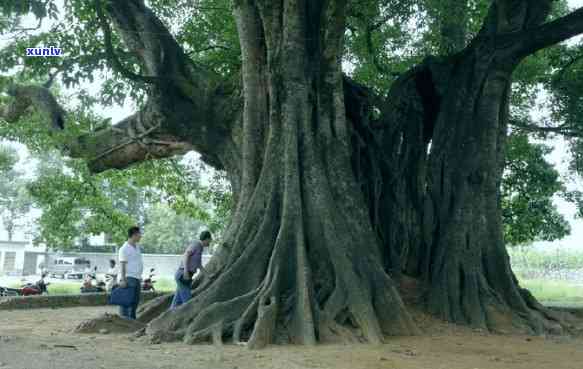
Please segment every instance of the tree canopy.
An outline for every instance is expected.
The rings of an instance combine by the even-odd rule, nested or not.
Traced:
[[[77,102],[70,106],[66,137],[112,124],[92,113],[97,105],[108,107],[131,101],[138,105],[144,104],[142,82],[124,76],[123,69],[113,68],[107,62],[111,58],[93,1],[4,1],[3,6],[4,21],[0,29],[9,41],[0,50],[0,78],[6,88],[11,81],[59,84],[59,101],[65,102],[67,93]],[[524,167],[509,165],[504,178],[504,218],[507,241],[511,244],[562,238],[570,232],[567,222],[552,203],[552,197],[564,191],[559,176],[546,177],[546,181],[520,187],[520,206],[516,197],[516,178],[541,178],[535,162],[544,161],[548,150],[539,151],[540,145],[528,143],[533,139],[558,134],[566,137],[569,147],[572,174],[579,175],[581,154],[579,100],[583,93],[579,82],[581,59],[578,44],[553,46],[529,57],[514,74],[511,113],[512,127],[508,161],[534,159]],[[457,51],[478,32],[490,1],[472,1],[452,7],[449,1],[374,1],[370,0],[349,6],[344,63],[346,70],[353,78],[380,93],[387,90],[400,75],[431,53],[446,55]],[[206,0],[193,3],[178,0],[150,1],[151,8],[167,24],[192,61],[234,81],[239,78],[241,52],[230,0]],[[103,200],[88,184],[93,181],[81,163],[68,162],[79,175],[75,180],[67,175],[42,176],[33,188],[40,206],[48,211],[40,220],[44,240],[54,244],[68,244],[75,234],[122,228],[141,219],[139,213],[123,214],[123,206],[105,205],[92,216],[92,220],[81,227],[78,221],[82,207],[96,209]],[[165,163],[148,163],[127,173],[107,173],[102,181],[111,182],[111,188],[133,176],[139,187],[156,185],[154,173],[162,173],[157,184],[164,188],[175,209],[193,209],[183,195],[194,187],[183,179],[189,176],[175,173],[176,161]],[[5,126],[0,132],[3,137],[23,142],[41,151],[54,146],[55,135],[37,121],[43,117],[32,114],[24,124]],[[139,63],[133,54],[124,50],[122,40],[114,34],[112,40],[113,52],[125,69],[135,71]],[[26,47],[54,45],[64,49],[64,58],[24,58]],[[49,207],[41,202],[43,198],[78,198],[84,202],[76,211],[70,212],[72,204]],[[231,195],[220,189],[202,195],[221,204],[224,220],[230,209],[224,198]],[[532,113],[541,92],[548,96],[540,107],[548,111],[533,121]],[[555,2],[551,19],[568,13],[567,1]],[[580,196],[571,192],[563,196],[579,205]],[[48,209],[60,214],[68,214],[71,218],[63,222]],[[97,90],[87,86],[96,81],[101,81]],[[25,18],[27,14],[33,14],[39,24]],[[537,191],[538,186],[544,186],[547,191]],[[117,231],[116,241],[124,233]],[[112,216],[98,216],[112,211]],[[537,153],[536,159],[526,153]],[[526,155],[518,159],[519,152]]]

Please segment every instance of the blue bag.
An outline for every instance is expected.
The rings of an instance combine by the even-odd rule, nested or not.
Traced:
[[[126,307],[134,305],[135,300],[135,292],[133,288],[126,287],[128,288],[115,287],[111,292],[108,298],[108,303],[112,305],[126,306]]]

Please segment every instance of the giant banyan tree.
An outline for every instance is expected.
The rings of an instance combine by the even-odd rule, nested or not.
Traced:
[[[231,221],[209,268],[209,276],[198,278],[193,299],[175,312],[165,312],[167,297],[147,306],[141,318],[149,322],[145,334],[158,341],[182,340],[188,344],[219,335],[257,348],[272,343],[313,344],[320,341],[355,340],[379,343],[388,335],[420,334],[401,295],[401,284],[414,285],[420,290],[416,305],[442,320],[495,331],[509,327],[536,334],[561,327],[560,318],[542,306],[519,285],[511,269],[502,233],[500,191],[512,74],[524,57],[583,32],[583,8],[548,23],[552,0],[493,0],[479,33],[462,48],[446,56],[430,57],[400,76],[389,91],[379,95],[344,75],[341,64],[348,6],[356,6],[347,0],[235,0],[233,6],[242,57],[240,86],[231,84],[192,62],[170,32],[142,0],[109,0],[95,2],[111,65],[129,79],[143,83],[148,101],[140,110],[110,128],[78,137],[64,148],[71,156],[85,158],[93,172],[123,168],[147,159],[167,157],[195,149],[210,166],[227,172],[236,200]],[[31,104],[45,113],[57,130],[63,126],[63,111],[44,87],[15,85],[8,90],[15,100],[1,111],[5,121],[16,121]],[[111,45],[112,35],[121,38],[126,48],[141,59],[141,73],[123,68]]]

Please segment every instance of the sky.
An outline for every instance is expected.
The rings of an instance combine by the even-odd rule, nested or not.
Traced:
[[[551,242],[537,242],[535,246],[546,250],[559,249],[579,249],[583,250],[583,220],[575,218],[576,206],[556,197],[555,202],[560,213],[562,213],[571,225],[572,230],[571,235],[562,240]],[[566,145],[559,137],[549,142],[548,140],[544,142],[551,145],[555,148],[552,153],[548,155],[547,159],[554,164],[561,174],[565,174],[567,165],[567,154],[565,149]],[[129,100],[124,106],[119,106],[105,107],[99,106],[95,109],[97,113],[105,117],[111,117],[113,122],[119,121],[128,115],[132,114],[135,110],[134,104]],[[583,181],[581,179],[574,181],[566,181],[567,189],[582,189]],[[100,87],[100,78],[96,78],[94,83],[89,84],[89,92],[97,92]],[[583,7],[583,0],[569,0],[569,5],[573,8]],[[534,117],[547,115],[546,111],[533,111]],[[0,223],[0,240],[5,239],[5,234]],[[0,39],[0,48],[10,40]],[[27,20],[31,25],[35,25],[36,23],[33,17]],[[26,150],[21,146],[19,150],[21,154],[25,154]],[[23,235],[20,234],[16,237],[22,239]],[[578,39],[572,39],[568,42],[574,42]],[[44,24],[47,29],[49,24]],[[188,159],[192,159],[191,155]]]

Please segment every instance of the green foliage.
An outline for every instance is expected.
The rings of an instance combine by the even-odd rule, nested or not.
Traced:
[[[40,228],[37,242],[44,242],[54,248],[63,249],[76,247],[76,239],[82,236],[106,233],[110,236],[113,243],[120,244],[125,240],[127,228],[140,223],[145,229],[144,244],[148,252],[171,253],[183,248],[185,240],[192,239],[192,233],[205,223],[224,223],[227,219],[219,219],[211,213],[213,205],[202,202],[195,197],[196,193],[207,190],[194,181],[186,181],[189,169],[175,159],[170,159],[144,163],[122,171],[111,170],[94,176],[89,173],[85,164],[79,161],[61,158],[54,154],[57,158],[41,157],[37,177],[28,187],[36,205],[44,211],[38,220]]]
[[[241,65],[240,56],[241,52],[235,23],[232,15],[232,0],[203,0],[195,2],[183,0],[155,0],[150,2],[152,7],[173,32],[178,42],[183,46],[185,51],[196,64],[202,65],[220,75],[227,77],[237,77]]]
[[[508,245],[517,245],[539,240],[550,241],[563,238],[570,233],[570,225],[558,211],[553,203],[553,197],[556,193],[565,192],[564,186],[559,179],[559,173],[545,160],[544,156],[553,150],[546,145],[530,143],[527,136],[522,134],[514,134],[509,137],[508,142],[506,160],[506,168],[501,187],[503,216],[505,239]]]
[[[150,207],[146,213],[147,221],[144,227],[144,234],[141,243],[146,253],[159,253],[182,254],[186,246],[196,239],[200,232],[204,227],[203,223],[183,215],[178,214],[165,204],[157,204]]]

